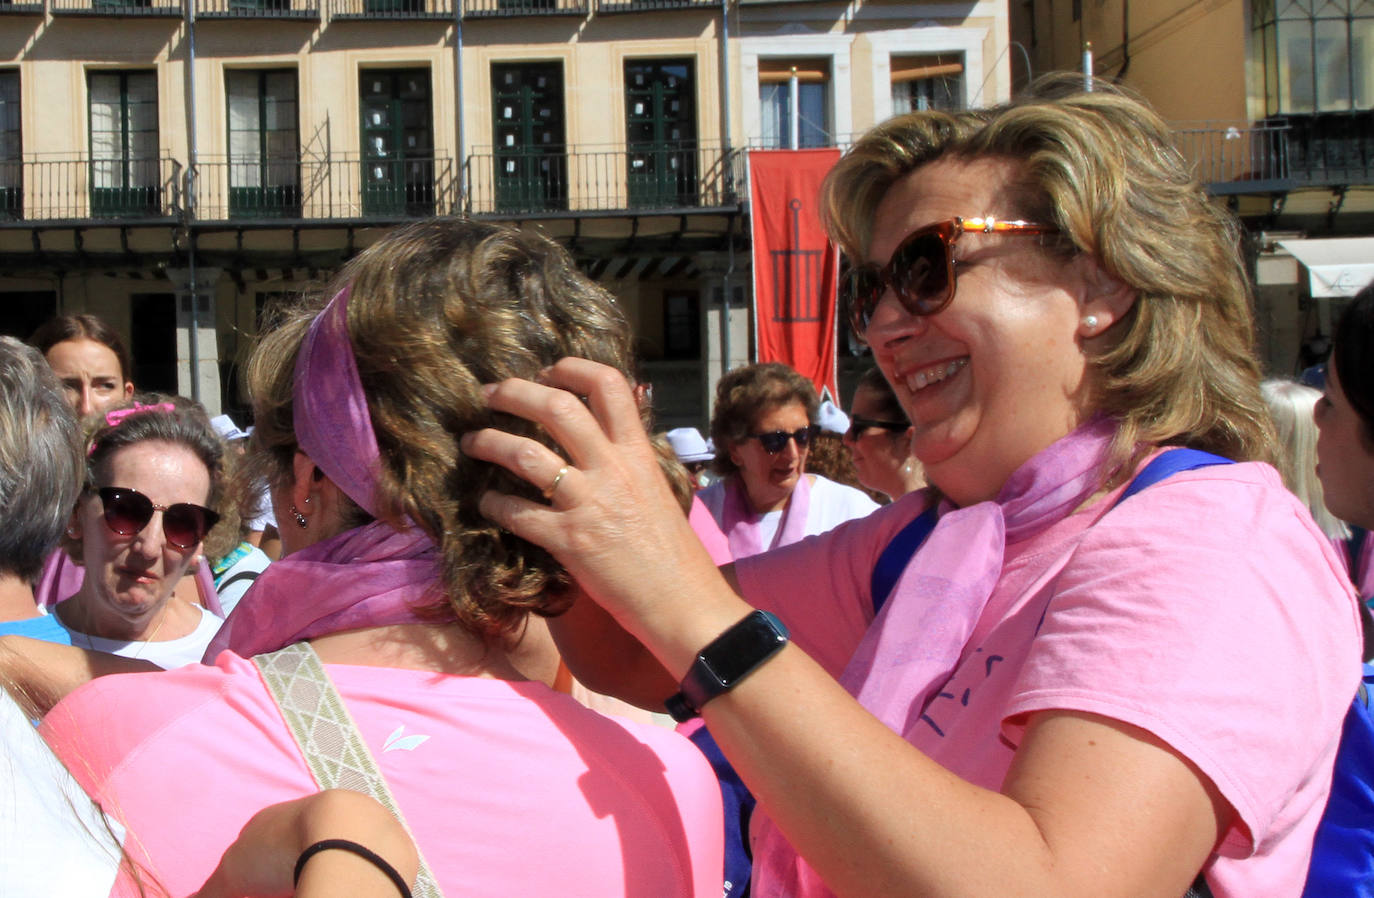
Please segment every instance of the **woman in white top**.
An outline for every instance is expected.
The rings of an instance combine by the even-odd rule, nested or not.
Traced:
[[[816,429],[819,402],[812,383],[786,364],[773,362],[749,365],[731,371],[718,382],[715,408],[711,423],[711,435],[716,451],[712,469],[722,478],[698,494],[726,535],[734,559],[751,556],[826,531],[847,520],[866,516],[879,506],[858,490],[805,472],[808,450]]]
[[[172,594],[175,586],[201,551],[203,539],[219,517],[210,507],[217,503],[223,480],[223,449],[200,407],[165,399],[111,411],[90,437],[84,487],[66,532],[64,548],[86,572],[79,590],[55,606],[54,613],[76,646],[149,661],[166,669],[199,662],[222,619]]]

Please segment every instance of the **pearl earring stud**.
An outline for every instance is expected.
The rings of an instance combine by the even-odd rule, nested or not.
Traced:
[[[1083,317],[1082,322],[1082,326],[1089,331],[1095,331],[1099,322],[1098,316],[1089,314]]]

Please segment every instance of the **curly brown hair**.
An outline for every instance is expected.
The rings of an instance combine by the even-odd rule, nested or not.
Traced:
[[[458,218],[417,222],[393,231],[349,263],[326,291],[305,297],[255,349],[245,377],[256,412],[250,450],[256,468],[278,486],[290,485],[296,443],[292,390],[297,357],[309,324],[336,292],[348,285],[347,330],[383,464],[375,494],[384,520],[396,527],[413,520],[440,548],[435,601],[447,605],[464,628],[492,644],[518,631],[528,613],[557,616],[571,604],[566,571],[543,549],[507,533],[480,514],[477,500],[489,489],[537,498],[538,490],[496,465],[471,459],[459,450],[461,436],[492,425],[555,446],[544,432],[523,419],[490,412],[479,389],[512,376],[531,379],[558,360],[572,355],[611,365],[630,378],[633,369],[630,329],[613,296],[580,274],[566,252],[542,234]],[[345,522],[355,527],[371,518],[354,505]]]

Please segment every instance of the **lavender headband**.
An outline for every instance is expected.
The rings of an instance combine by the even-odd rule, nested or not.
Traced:
[[[299,446],[346,495],[374,517],[380,518],[375,492],[381,467],[380,454],[347,331],[346,310],[350,287],[340,290],[310,325],[297,360],[293,386],[293,425]]]

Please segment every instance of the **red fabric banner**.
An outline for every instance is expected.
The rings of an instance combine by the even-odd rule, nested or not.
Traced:
[[[749,151],[755,320],[759,361],[778,361],[789,364],[838,401],[836,365],[836,288],[838,273],[838,252],[825,236],[818,215],[819,188],[824,177],[841,155],[837,148],[795,150],[753,150]]]

